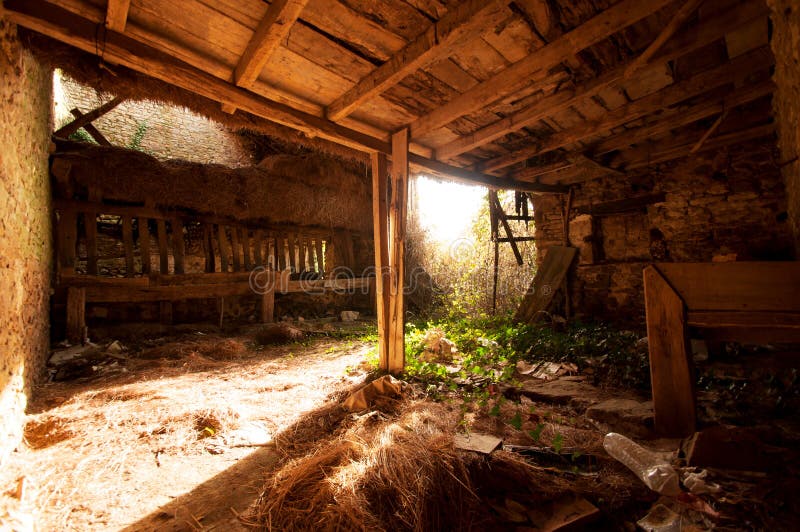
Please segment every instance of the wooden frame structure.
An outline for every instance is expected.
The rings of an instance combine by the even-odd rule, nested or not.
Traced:
[[[647,267],[643,272],[652,387],[656,429],[663,434],[671,436],[685,436],[694,432],[696,427],[696,407],[692,361],[688,337],[688,328],[698,328],[715,339],[763,342],[800,342],[800,265],[796,262],[733,262],[729,263],[660,263]]]
[[[573,9],[555,11],[539,0],[464,1],[447,6],[434,0],[365,2],[289,0],[186,0],[178,3],[165,0],[111,0],[105,5],[92,0],[4,0],[4,16],[19,25],[98,57],[100,64],[130,69],[222,105],[224,110],[276,123],[374,156],[373,183],[381,191],[386,157],[392,158],[392,185],[386,210],[387,230],[376,220],[376,262],[386,297],[385,326],[381,328],[381,344],[396,346],[383,352],[384,369],[397,369],[402,328],[402,281],[406,183],[408,168],[463,182],[533,193],[566,194],[571,184],[602,175],[614,174],[773,134],[767,101],[774,88],[769,79],[773,59],[768,44],[768,8],[762,0],[620,0],[601,10],[593,0],[575,0]],[[382,202],[376,199],[375,212],[383,218]]]

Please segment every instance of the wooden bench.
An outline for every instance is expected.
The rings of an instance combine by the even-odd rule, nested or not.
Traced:
[[[701,329],[704,337],[720,341],[736,340],[751,343],[800,342],[800,262],[732,262],[728,263],[661,263],[649,266],[643,272],[652,388],[656,428],[660,433],[670,436],[685,436],[695,432],[696,418],[695,380],[688,337],[688,327]]]

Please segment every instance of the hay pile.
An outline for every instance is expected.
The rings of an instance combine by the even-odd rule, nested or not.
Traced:
[[[455,450],[453,443],[453,432],[457,425],[456,413],[444,405],[427,401],[406,401],[395,405],[396,412],[403,412],[389,419],[385,413],[373,412],[359,416],[347,414],[335,406],[316,412],[306,419],[313,421],[286,431],[276,443],[286,454],[285,462],[269,475],[265,489],[250,519],[268,530],[438,530],[493,529],[511,525],[503,508],[510,500],[533,509],[567,493],[589,491],[591,486],[578,486],[573,481],[534,468],[512,453],[499,451],[487,456]]]
[[[369,231],[371,227],[371,191],[369,181],[364,173],[356,173],[352,167],[334,158],[311,154],[304,156],[275,156],[267,159],[261,167],[232,169],[221,165],[204,164],[175,160],[162,162],[147,154],[122,148],[97,146],[73,141],[58,141],[58,150],[54,157],[70,165],[70,179],[76,192],[80,194],[89,187],[97,188],[105,200],[129,203],[143,203],[149,199],[162,208],[174,208],[240,220],[258,220],[273,224],[295,224]]]

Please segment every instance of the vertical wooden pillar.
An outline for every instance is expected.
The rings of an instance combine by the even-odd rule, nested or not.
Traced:
[[[213,224],[204,224],[204,239],[205,261],[205,273],[214,273],[216,268],[215,262],[214,239]]]
[[[388,317],[389,303],[387,289],[390,284],[389,265],[387,187],[388,176],[386,155],[382,153],[372,153],[372,190],[373,212],[373,232],[376,276],[375,283],[375,294],[377,323],[379,342],[379,369],[389,371],[389,354],[388,350],[389,340]]]
[[[180,219],[174,218],[171,223],[172,229],[173,254],[174,266],[174,274],[185,274],[185,260],[184,262],[185,249],[183,231],[183,225]]]
[[[218,227],[219,255],[220,255],[221,272],[227,272],[229,264],[228,261],[228,242],[226,234],[226,229],[224,225],[220,224]]]
[[[688,338],[686,332],[687,327],[685,306],[683,301],[655,267],[649,266],[643,271],[644,279],[645,303],[655,423],[657,431],[667,436],[684,437],[694,433],[696,425],[696,405],[694,389],[694,382]]]
[[[276,276],[279,275],[272,272],[267,272],[268,275],[272,276],[269,282],[266,283],[266,291],[262,294],[261,305],[261,317],[262,323],[270,323],[274,322],[274,300],[276,285]]]
[[[262,259],[262,248],[264,241],[264,234],[263,230],[259,229],[254,231],[253,241],[254,266],[264,266],[266,261]],[[268,255],[268,247],[266,252]]]
[[[318,268],[317,272],[321,275],[326,272],[325,265],[323,249],[323,242],[322,237],[318,235],[315,239],[315,252],[317,259],[317,264]]]
[[[126,277],[133,277],[135,272],[134,269],[134,243],[132,231],[132,218],[129,216],[122,216],[122,232],[125,257],[125,265],[126,269],[125,274]]]
[[[83,344],[86,338],[85,307],[85,303],[86,289],[82,287],[68,287],[67,292],[66,321],[66,326],[67,340],[73,344]]]
[[[405,359],[404,338],[404,264],[409,165],[408,164],[408,129],[404,129],[392,135],[392,145],[391,200],[389,204],[389,264],[390,268],[389,311],[388,370],[393,373],[401,372],[404,368]]]
[[[148,276],[151,272],[150,237],[149,228],[149,219],[144,217],[138,217],[139,229],[139,244],[142,267],[142,273]]]
[[[253,267],[249,234],[249,231],[247,227],[241,227],[241,238],[243,251],[243,255],[244,267],[246,271],[250,271]]]
[[[97,214],[94,212],[87,212],[83,214],[86,237],[87,261],[87,274],[92,275],[98,275],[97,250]]]
[[[232,258],[233,268],[235,272],[241,271],[241,250],[239,234],[239,228],[235,226],[231,226],[231,238]]]
[[[166,227],[166,223],[164,219],[159,219],[157,222],[157,233],[159,253],[159,272],[161,275],[165,275],[169,273],[169,267],[168,244]]]

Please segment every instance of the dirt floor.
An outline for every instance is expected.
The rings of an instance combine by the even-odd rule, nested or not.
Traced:
[[[511,384],[451,387],[391,381],[384,393],[365,394],[365,406],[347,409],[347,398],[378,377],[368,361],[376,357],[368,323],[307,323],[294,325],[304,333],[248,326],[222,334],[212,328],[186,327],[170,331],[128,330],[126,335],[107,331],[96,348],[59,351],[62,360],[50,370],[53,381],[36,389],[25,427],[25,441],[0,473],[0,530],[135,530],[304,530],[312,528],[352,530],[555,530],[553,519],[585,519],[583,526],[606,530],[631,530],[653,508],[699,530],[784,530],[800,513],[793,496],[800,484],[794,464],[799,431],[793,421],[756,430],[734,429],[737,441],[731,457],[716,456],[718,468],[687,467],[684,441],[654,437],[651,404],[633,392],[593,386],[571,363],[518,364]],[[603,449],[603,437],[612,430],[629,435],[676,466],[683,482],[688,474],[699,472],[709,492],[690,493],[686,486],[679,497],[660,497]],[[469,447],[482,438],[497,439],[490,453],[464,450],[464,436]],[[701,411],[709,412],[709,401],[701,400]],[[743,443],[749,455],[735,455]]]

